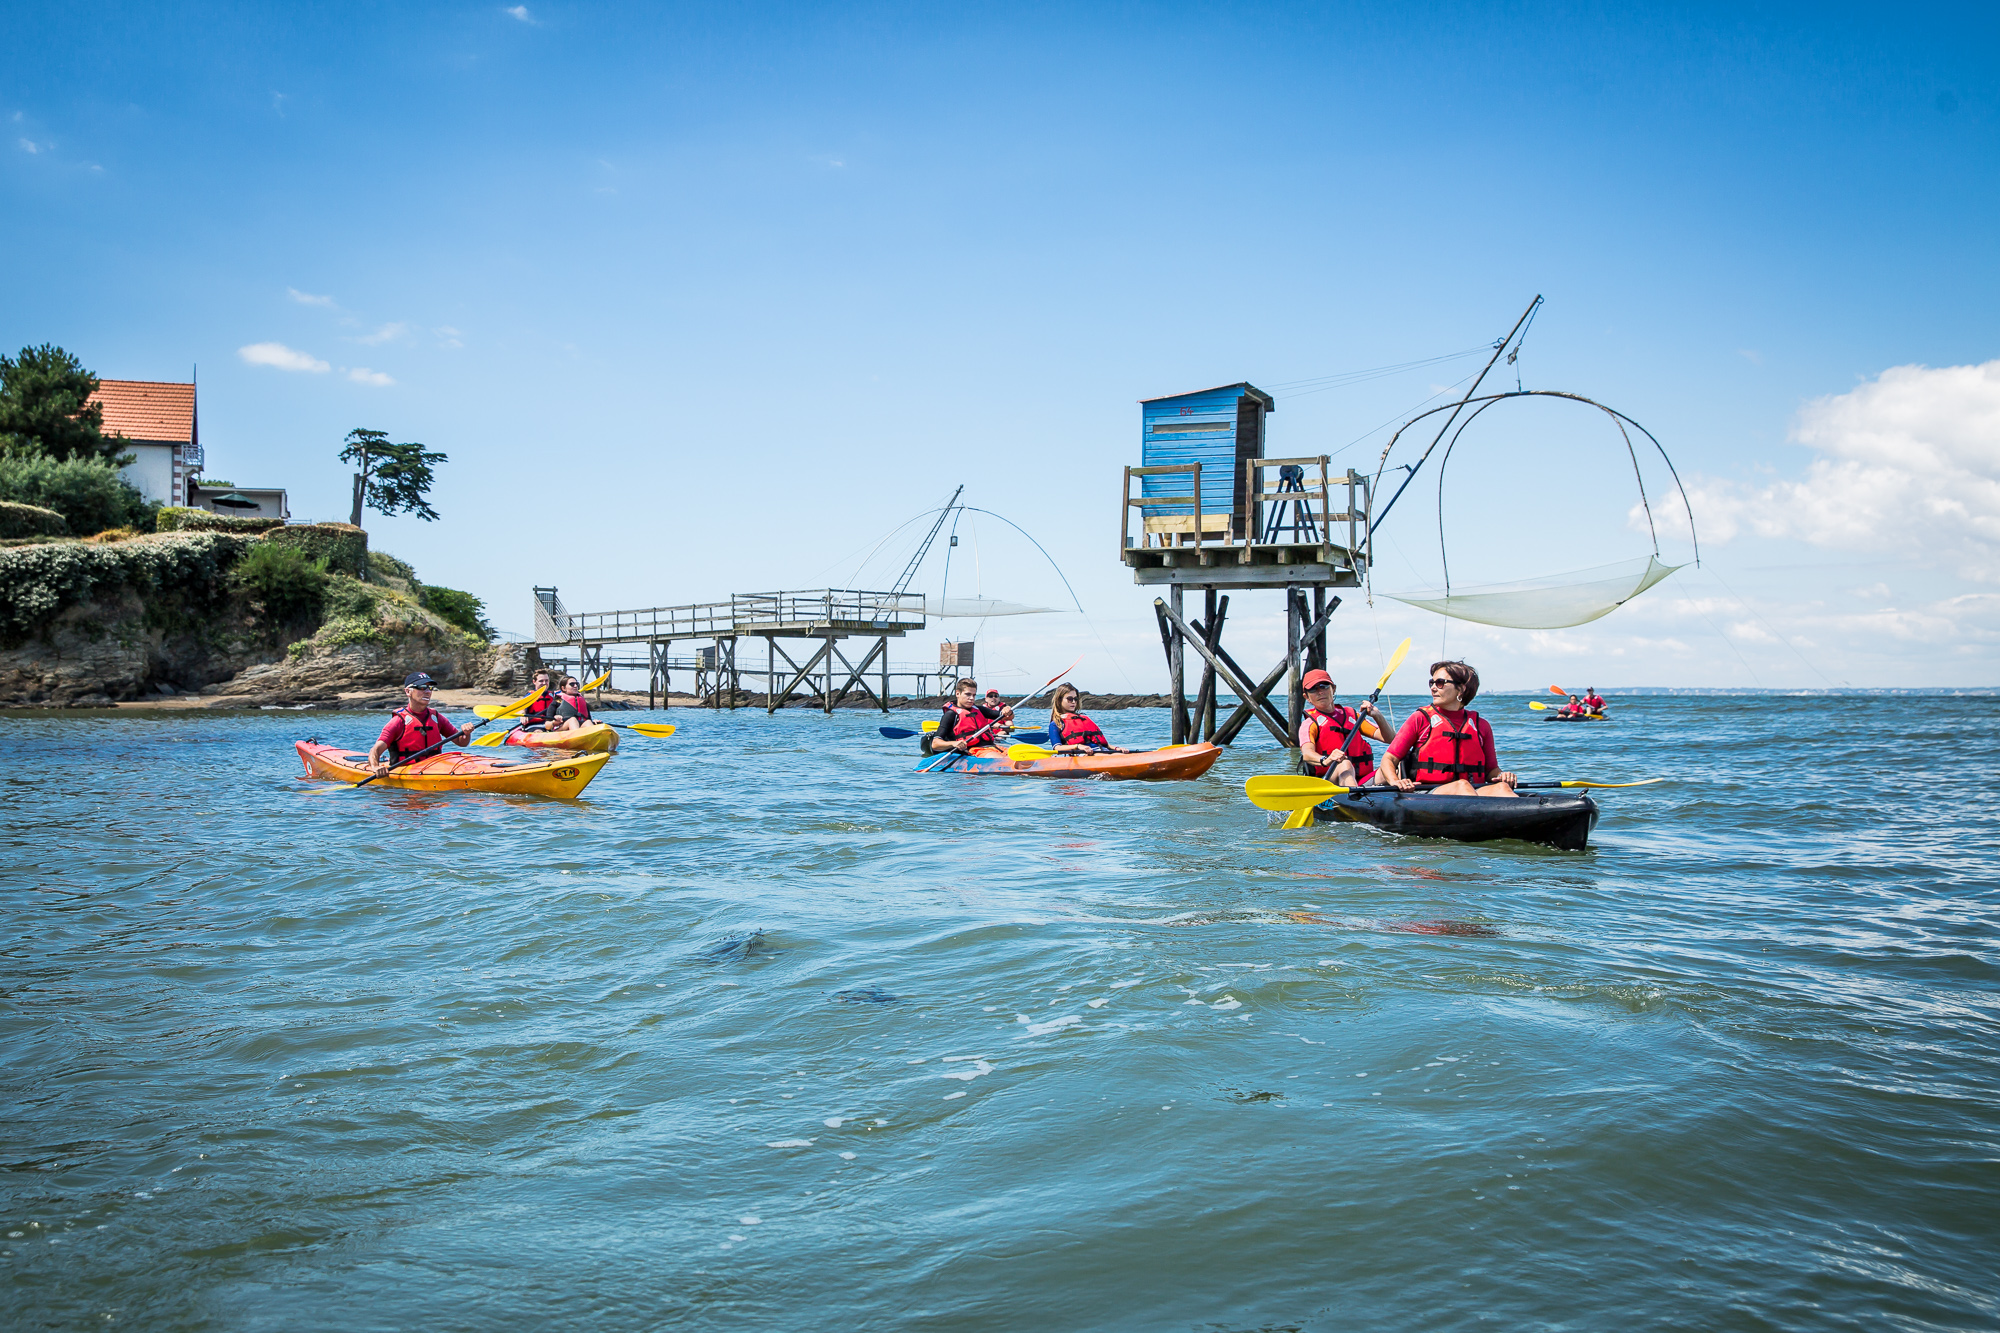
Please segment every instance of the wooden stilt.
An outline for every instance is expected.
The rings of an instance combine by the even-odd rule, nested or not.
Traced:
[[[1216,744],[1230,745],[1253,717],[1261,721],[1283,742],[1287,743],[1284,733],[1284,719],[1268,701],[1268,695],[1287,671],[1290,661],[1280,661],[1247,696],[1232,680],[1232,688],[1237,689],[1240,702],[1227,720],[1216,730]],[[1336,596],[1303,637],[1311,639],[1324,633],[1328,621],[1341,602]],[[1247,680],[1247,674],[1218,646],[1217,657],[1240,679]]]
[[[1182,613],[1183,585],[1175,584],[1170,587],[1170,615],[1177,632],[1172,637],[1170,645],[1171,745],[1181,745],[1187,742],[1189,729],[1185,693],[1185,649],[1188,630]]]
[[[1212,741],[1215,734],[1219,685],[1211,679],[1205,710],[1201,719],[1201,735],[1204,740]],[[1212,649],[1220,653],[1222,629],[1227,617],[1229,606],[1229,597],[1223,594],[1211,617],[1208,629],[1208,642]]]
[[[1216,691],[1216,676],[1214,665],[1206,657],[1197,691],[1190,728],[1190,739],[1205,738],[1202,733],[1205,722],[1211,710]],[[1216,627],[1217,593],[1212,586],[1204,589],[1203,619],[1196,624],[1197,631],[1212,649],[1217,639]]]
[[[1295,746],[1299,726],[1303,716],[1303,703],[1301,687],[1302,669],[1300,662],[1300,630],[1304,600],[1302,591],[1289,586],[1286,590],[1287,636],[1288,744]]]

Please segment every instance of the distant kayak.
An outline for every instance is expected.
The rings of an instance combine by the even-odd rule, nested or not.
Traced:
[[[1335,796],[1315,808],[1316,820],[1365,823],[1395,833],[1470,842],[1514,839],[1544,844],[1564,850],[1584,850],[1600,809],[1590,795],[1566,793],[1546,795],[1527,793],[1511,798],[1382,791]]]
[[[1220,757],[1221,748],[1208,742],[1123,754],[1067,754],[1038,759],[1010,760],[1003,749],[982,746],[937,771],[983,776],[996,776],[1120,780],[1190,780],[1204,775]],[[939,756],[927,756],[919,762],[919,769],[946,762]]]
[[[1553,712],[1546,715],[1543,720],[1553,722],[1610,721],[1607,715],[1602,713],[1588,714],[1573,714],[1557,712]]]
[[[611,757],[608,753],[574,755],[566,753],[546,758],[492,758],[481,752],[447,751],[412,763],[377,779],[369,785],[428,791],[477,791],[573,798],[580,794]],[[340,749],[307,739],[294,744],[310,776],[355,784],[370,776],[365,753]]]
[[[544,749],[559,749],[577,752],[610,752],[616,750],[618,743],[617,731],[611,726],[600,722],[593,722],[576,731],[562,732],[528,731],[515,730],[506,733],[504,745]]]

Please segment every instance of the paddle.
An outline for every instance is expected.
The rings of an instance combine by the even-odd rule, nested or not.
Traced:
[[[1344,752],[1366,722],[1365,708],[1376,703],[1386,684],[1405,658],[1412,645],[1412,639],[1406,637],[1392,655],[1386,668],[1362,709],[1356,709],[1356,723],[1343,738],[1338,748],[1333,752],[1336,756]]]
[[[1527,705],[1530,709],[1538,711],[1550,711],[1550,706],[1538,700],[1536,701],[1530,701]]]
[[[920,734],[905,728],[891,727],[880,727],[877,732],[886,738],[894,740],[909,739]],[[1013,739],[1021,741],[1040,743],[1048,738],[1045,730],[1015,732]],[[936,722],[926,722],[924,725],[927,732],[936,729]]]
[[[647,735],[669,736],[673,735],[674,727],[664,724],[620,724],[606,723],[612,726],[624,726]],[[491,720],[511,715],[514,710],[512,705],[504,710],[497,710],[493,705],[475,706],[474,711],[478,716]],[[496,732],[479,738],[472,743],[479,747],[496,747],[504,743],[507,732]],[[598,677],[582,685],[579,693],[585,693],[602,685],[611,678],[611,671],[607,671]],[[666,725],[665,731],[647,730],[647,727],[657,727]],[[539,693],[531,697],[525,702],[532,703]]]
[[[438,752],[446,744],[460,735],[484,727],[490,719],[483,719],[451,737],[447,737],[417,753],[392,765],[381,773],[372,774],[348,789],[357,789],[402,767]],[[509,707],[495,717],[502,718],[515,714],[539,698],[543,692],[539,690],[533,694]]]
[[[1396,792],[1395,788],[1379,786],[1360,788],[1344,787],[1321,779],[1299,775],[1259,775],[1246,780],[1246,794],[1252,803],[1269,810],[1295,811],[1316,805],[1333,795],[1355,793]],[[1609,789],[1639,787],[1664,782],[1664,777],[1628,782],[1612,783],[1589,780],[1575,780],[1518,784],[1516,790],[1575,788]]]
[[[965,751],[951,750],[943,762],[934,762],[918,771],[927,772],[944,772],[953,760],[969,752],[975,742],[1000,724],[1001,719],[995,719],[966,739],[968,743]],[[1016,711],[1030,699],[1048,689],[1068,675],[1082,661],[1081,656],[1062,671],[1017,701],[1013,707]]]

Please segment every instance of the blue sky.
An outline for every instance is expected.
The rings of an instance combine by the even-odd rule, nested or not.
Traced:
[[[1242,379],[1269,385],[1462,351],[1498,337],[1540,292],[1522,382],[1602,398],[1657,433],[1694,490],[1706,561],[1596,624],[1558,633],[1486,629],[1350,595],[1336,658],[1358,681],[1403,634],[1473,656],[1493,685],[2000,685],[2000,365],[1997,301],[2000,144],[1991,7],[1400,6],[783,7],[111,6],[14,15],[0,62],[0,231],[14,260],[0,344],[63,343],[105,377],[182,378],[198,363],[209,470],[239,483],[287,485],[296,515],[345,517],[339,438],[360,425],[447,452],[437,524],[370,517],[374,543],[489,601],[496,624],[525,630],[529,586],[554,582],[577,610],[687,602],[776,587],[883,586],[901,566],[894,541],[868,566],[855,557],[954,488],[1031,530],[1061,564],[1089,614],[992,621],[979,632],[985,676],[1027,687],[1082,651],[1086,686],[1152,689],[1163,679],[1149,603],[1111,553],[1120,465],[1138,461],[1138,399]],[[1457,580],[1495,582],[1644,555],[1616,442],[1554,409],[1513,408],[1455,462],[1445,508]],[[1465,359],[1324,393],[1278,394],[1271,447],[1373,466],[1391,422],[1478,365]],[[1377,588],[1402,592],[1436,580],[1437,502],[1425,479],[1386,526]],[[979,530],[977,592],[1054,605],[1064,593],[1035,551],[991,522]],[[1275,594],[1253,594],[1232,611],[1241,658],[1274,657],[1283,635]],[[956,621],[896,647],[897,661],[928,661]]]

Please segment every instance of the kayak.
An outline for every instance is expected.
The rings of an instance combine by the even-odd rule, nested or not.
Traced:
[[[1039,759],[1009,760],[1004,749],[981,746],[947,765],[941,756],[925,756],[918,764],[919,771],[938,763],[939,771],[972,775],[1117,780],[1190,780],[1204,775],[1220,757],[1221,748],[1207,742],[1125,754],[1068,754]]]
[[[1317,821],[1342,820],[1363,823],[1401,834],[1471,842],[1510,839],[1540,843],[1565,850],[1584,850],[1600,811],[1592,797],[1579,793],[1523,793],[1513,798],[1370,791],[1359,795],[1336,795],[1314,808]]]
[[[610,753],[571,755],[567,753],[547,758],[495,759],[482,752],[444,752],[409,764],[377,779],[369,785],[428,791],[475,791],[571,798],[578,796],[610,759]],[[365,752],[344,750],[308,739],[295,744],[309,776],[355,783],[369,776]]]
[[[504,745],[544,749],[558,749],[577,752],[610,752],[616,750],[618,743],[617,731],[611,725],[592,721],[577,731],[550,733],[552,732],[512,730],[504,738]]]
[[[1582,714],[1550,713],[1544,717],[1544,721],[1565,722],[1596,721],[1610,720],[1606,714]]]

